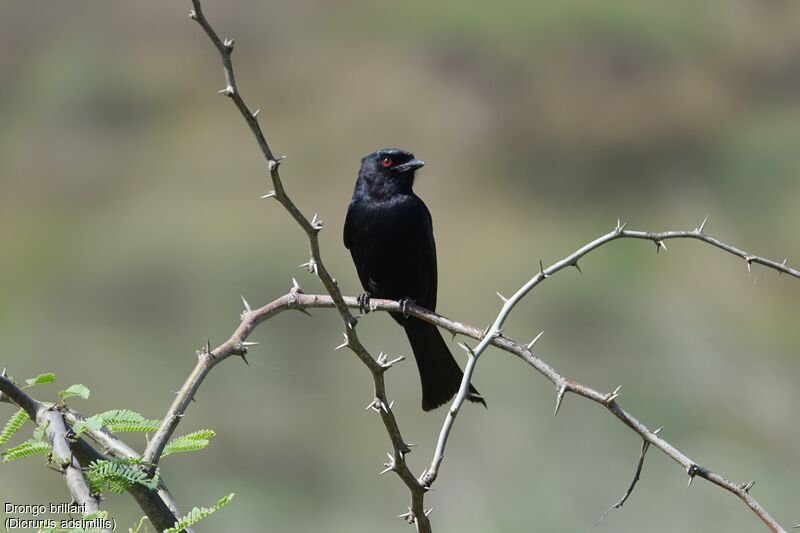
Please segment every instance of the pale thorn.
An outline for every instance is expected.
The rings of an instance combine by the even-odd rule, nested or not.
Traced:
[[[244,347],[256,346],[259,345],[259,342],[251,341],[245,341],[240,344]]]
[[[753,257],[751,256],[745,256],[745,258],[744,259],[747,265],[747,267],[748,273],[752,273],[751,264],[752,266]]]
[[[4,366],[4,367],[1,374],[0,372],[0,376],[5,377],[7,377],[7,366]]]
[[[619,395],[622,386],[620,384],[613,392],[606,397],[606,403],[610,403],[616,399]]]
[[[405,360],[405,356],[399,356],[393,360],[386,362],[383,366],[387,368],[391,367],[395,364]]]
[[[651,432],[654,436],[656,436],[665,428],[662,426]]]
[[[696,229],[696,233],[701,234],[703,234],[703,231],[706,224],[709,218],[708,214],[704,219],[700,226],[697,228]]]
[[[395,465],[390,465],[385,467],[378,475],[382,475],[388,472],[393,470],[394,466]]]
[[[432,507],[425,511],[424,510],[424,515],[427,517],[431,514],[434,508]]]
[[[223,89],[219,91],[217,91],[217,93],[228,97],[233,96],[235,92],[233,87],[230,84]]]
[[[258,109],[256,109],[252,114],[252,116],[255,120],[259,114],[261,110],[260,108]]]
[[[557,393],[556,404],[554,412],[554,418],[558,413],[562,404],[563,399],[567,390],[566,384],[559,387]]]
[[[394,404],[394,400],[393,400],[391,401],[390,402],[388,408],[390,410],[392,409]]]
[[[243,295],[240,295],[241,297],[242,302],[247,312],[251,312],[253,310],[252,309],[248,301],[247,301]]]
[[[336,347],[335,346],[335,351],[343,348],[347,346],[349,341],[346,334],[343,334],[344,338],[344,342]]]
[[[265,199],[273,197],[276,195],[275,191],[273,190],[264,195],[261,196],[260,199]]]
[[[687,488],[691,488],[690,487],[694,478],[694,475],[690,475],[689,480],[687,484]]]
[[[550,277],[550,275],[545,273],[542,260],[540,258],[539,262],[540,270],[540,275],[545,279]]]
[[[189,13],[189,18],[194,19],[192,20],[197,20],[197,15],[195,10],[191,10]]]
[[[236,40],[229,38],[226,37],[223,42],[223,46],[230,52],[233,48]]]
[[[375,403],[377,399],[377,398],[372,399],[370,402],[364,409],[364,411],[366,411],[372,408],[373,409],[374,409]]]
[[[296,278],[293,277],[292,280],[293,285],[292,289],[296,291],[300,291],[302,290],[299,284],[296,279]]]
[[[741,485],[741,489],[746,493],[750,493],[749,492],[755,484],[755,480],[752,480],[748,482]]]
[[[533,340],[529,342],[526,346],[528,350],[531,350],[532,348],[536,343],[542,336],[544,332],[545,331],[541,331]]]
[[[500,293],[498,292],[496,292],[496,294],[504,303],[508,301],[508,299]]]
[[[470,355],[474,355],[474,353],[472,349],[465,343],[458,343],[458,346],[462,348],[464,350]]]
[[[785,258],[781,264],[782,267],[787,268],[788,257],[786,258]],[[778,274],[779,276],[782,275],[783,271],[781,270],[779,270]]]
[[[657,254],[662,248],[666,251],[664,252],[668,252],[668,249],[666,245],[663,241],[664,240],[658,240],[655,242],[657,249]]]

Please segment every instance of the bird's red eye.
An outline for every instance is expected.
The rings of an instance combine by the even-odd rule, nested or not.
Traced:
[[[387,157],[384,157],[381,163],[383,167],[388,167],[392,166],[392,162],[391,158]]]

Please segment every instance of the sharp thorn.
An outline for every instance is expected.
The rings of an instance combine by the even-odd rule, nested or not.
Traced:
[[[700,226],[696,229],[696,232],[699,234],[703,234],[703,231],[706,224],[709,218],[708,214],[704,219]]]
[[[573,265],[578,271],[578,272],[582,274],[583,273],[582,270],[579,265],[577,261],[577,260],[573,263],[572,267]]]
[[[556,402],[554,413],[554,418],[558,413],[562,404],[563,399],[567,390],[566,385],[563,385],[558,388]]]
[[[293,276],[292,280],[293,286],[292,288],[297,291],[300,291],[301,289],[301,288],[299,284],[295,278]],[[299,266],[304,266],[302,265],[301,265]]]
[[[527,344],[528,351],[529,350],[533,349],[532,348],[536,343],[542,336],[544,332],[545,331],[541,331],[531,342]]]
[[[656,436],[663,430],[663,426],[658,428],[653,431],[652,430],[652,434]]]
[[[298,311],[310,317],[314,316],[310,313],[310,312],[303,308],[297,308],[297,312]]]
[[[347,346],[349,341],[346,334],[343,334],[344,338],[344,342],[336,347],[335,350],[338,350],[343,348]]]
[[[265,199],[273,197],[276,195],[275,191],[273,190],[264,195],[261,196],[260,199]]]
[[[540,274],[543,278],[547,279],[546,278],[550,277],[550,275],[545,273],[542,260],[540,258],[539,262],[540,268]]]
[[[245,353],[241,353],[240,356],[245,364],[247,365],[245,366],[250,366],[247,358]]]
[[[394,469],[394,465],[389,465],[380,472],[379,473],[378,475],[382,475]]]
[[[251,312],[253,310],[252,309],[249,303],[242,294],[241,296],[241,299],[245,308],[247,312]]]
[[[243,347],[246,347],[259,345],[259,342],[251,341],[246,341],[241,343]]]
[[[473,352],[471,348],[465,343],[458,343],[459,348],[460,347],[468,353],[468,354],[473,355]]]
[[[508,301],[508,299],[500,293],[498,292],[496,292],[496,294],[504,303]]]
[[[433,507],[432,507],[425,511],[424,510],[424,515],[427,517],[432,513],[433,509]]]
[[[261,110],[260,108],[258,109],[257,109],[252,113],[252,117],[255,118],[258,116]]]

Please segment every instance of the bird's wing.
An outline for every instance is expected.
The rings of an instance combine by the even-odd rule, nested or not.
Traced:
[[[433,232],[432,218],[426,205],[420,200],[419,202],[422,207],[422,216],[418,219],[423,226],[421,233],[423,236],[423,252],[421,255],[423,269],[421,273],[424,278],[423,284],[424,288],[421,300],[418,303],[431,310],[436,310],[438,283],[437,258],[436,247]]]
[[[352,229],[351,227],[352,221],[353,201],[351,201],[348,208],[344,225],[343,234],[343,241],[346,248],[349,249],[351,248]]]

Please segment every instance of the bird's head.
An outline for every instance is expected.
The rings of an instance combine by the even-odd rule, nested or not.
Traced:
[[[413,154],[405,150],[394,148],[384,148],[362,158],[359,174],[359,179],[364,181],[371,193],[388,194],[403,192],[411,192],[416,170],[424,166],[424,162],[415,158]]]

